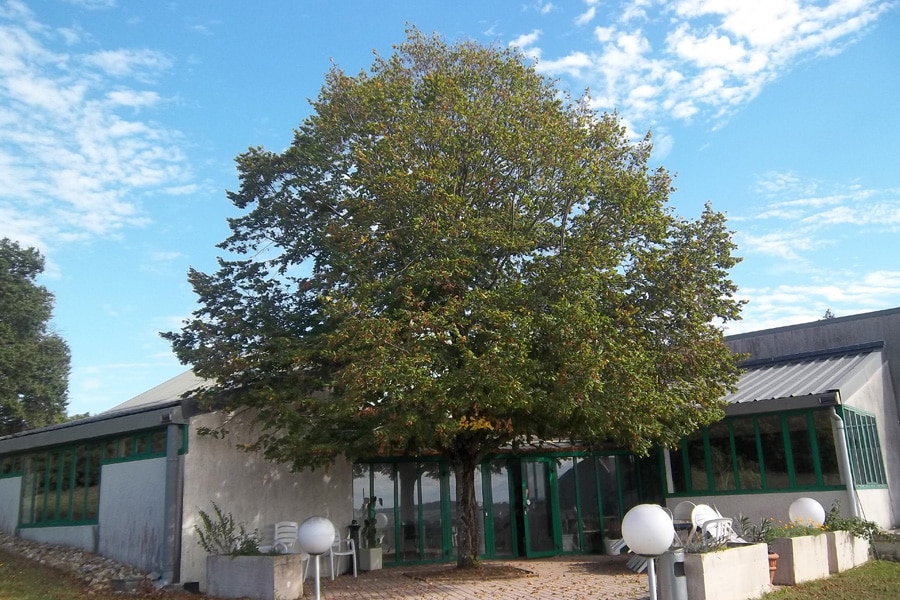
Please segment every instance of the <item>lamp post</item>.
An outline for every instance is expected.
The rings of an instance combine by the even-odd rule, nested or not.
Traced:
[[[334,542],[335,534],[335,528],[331,521],[323,517],[309,517],[301,524],[298,531],[298,537],[299,543],[303,550],[308,553],[311,557],[315,557],[315,600],[320,600],[320,568],[319,557],[330,549]]]
[[[655,568],[655,558],[668,550],[672,543],[675,534],[673,521],[665,511],[660,506],[652,504],[642,504],[634,507],[627,512],[622,523],[622,536],[628,547],[635,553],[648,559],[648,581],[650,596],[650,600],[657,600],[657,586]]]

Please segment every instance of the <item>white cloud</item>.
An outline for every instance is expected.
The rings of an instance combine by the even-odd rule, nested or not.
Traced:
[[[145,50],[123,49],[78,53],[79,38],[67,30],[61,33],[39,24],[21,2],[0,3],[0,179],[6,182],[0,192],[0,234],[41,248],[101,236],[115,236],[124,228],[146,224],[146,216],[135,198],[191,185],[191,177],[177,132],[165,130],[152,121],[134,118],[138,111],[150,111],[164,103],[156,91],[135,86],[156,78],[173,65],[163,54]]]
[[[887,308],[895,305],[900,292],[900,270],[877,270],[854,272],[842,270],[826,274],[803,284],[783,285],[769,287],[741,288],[740,297],[748,301],[743,310],[743,320],[726,325],[726,333],[731,334],[815,321],[823,318],[826,310],[831,310],[834,315],[839,317]]]
[[[595,44],[572,49],[562,57],[544,57],[538,68],[549,75],[567,74],[591,89],[597,108],[629,114],[637,121],[655,121],[668,116],[685,121],[702,116],[716,127],[740,107],[757,96],[764,87],[803,60],[838,52],[862,33],[892,4],[883,0],[851,0],[831,2],[824,6],[803,0],[683,0],[673,3],[637,0],[619,7],[604,5],[605,23],[593,29]],[[597,2],[587,2],[587,9],[576,17],[575,23],[581,26],[598,18]],[[532,49],[532,55],[542,56],[528,33],[513,44]],[[652,86],[657,91],[652,98],[631,93],[636,84]]]
[[[596,14],[596,10],[595,6],[590,6],[585,12],[577,16],[574,23],[578,26],[583,26],[591,22],[594,18]]]

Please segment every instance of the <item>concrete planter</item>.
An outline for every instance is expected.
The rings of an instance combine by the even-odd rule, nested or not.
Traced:
[[[771,541],[770,546],[773,552],[779,555],[774,581],[775,585],[795,585],[802,582],[825,578],[829,577],[828,543],[826,534],[802,536],[790,538],[776,538]]]
[[[741,600],[758,598],[771,590],[769,578],[768,551],[765,544],[734,545],[722,550],[703,553],[686,553],[684,557],[684,570],[686,581],[688,600]]]
[[[378,570],[382,568],[382,560],[383,552],[381,547],[374,548],[359,548],[359,566],[361,570],[366,571]]]
[[[896,562],[900,562],[900,537],[894,536],[888,538],[876,539],[872,542],[872,548],[874,556],[880,560],[888,560]]]
[[[868,561],[869,555],[869,543],[867,539],[856,536],[848,531],[832,531],[825,534],[828,546],[828,560],[830,574],[838,573],[858,566]]]
[[[277,555],[245,556],[212,555],[207,557],[207,595],[222,598],[251,598],[263,600],[297,600],[303,596],[303,561],[300,554]]]

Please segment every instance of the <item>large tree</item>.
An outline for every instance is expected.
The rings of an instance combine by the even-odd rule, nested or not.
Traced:
[[[36,284],[36,278],[44,269],[44,258],[35,248],[24,249],[17,243],[5,238],[0,241],[0,436],[34,428],[59,423],[66,420],[67,397],[70,356],[68,346],[60,336],[48,330],[48,323],[52,315],[54,296],[44,287]]]
[[[737,261],[724,217],[707,207],[695,221],[678,217],[666,206],[673,182],[665,169],[650,169],[651,139],[631,143],[615,115],[593,113],[586,98],[571,99],[527,64],[517,51],[463,42],[451,44],[413,29],[389,58],[376,57],[370,71],[351,76],[334,67],[288,149],[279,154],[256,147],[237,157],[241,188],[228,196],[245,214],[230,221],[232,234],[219,246],[228,253],[215,274],[188,273],[201,305],[179,333],[166,333],[180,359],[214,383],[209,393],[221,409],[251,408],[266,428],[254,448],[298,468],[321,466],[341,456],[442,454],[450,460],[457,480],[459,566],[475,565],[478,551],[474,474],[485,455],[529,439],[570,439],[585,444],[614,444],[644,453],[655,444],[672,445],[682,436],[722,416],[720,400],[736,379],[735,360],[723,342],[722,322],[740,317],[728,271]]]

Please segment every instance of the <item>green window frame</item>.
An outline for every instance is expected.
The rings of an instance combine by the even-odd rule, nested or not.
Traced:
[[[876,417],[871,414],[844,406],[842,410],[854,484],[859,487],[865,486],[882,487],[887,484],[882,450],[878,434]]]
[[[166,453],[167,427],[158,428],[76,444],[45,448],[35,452],[0,457],[0,477],[21,476],[23,481],[19,520],[20,527],[34,527],[96,524],[98,519],[102,465],[164,457]],[[181,427],[179,453],[184,454],[187,441],[187,428]]]
[[[817,408],[729,417],[699,430],[682,440],[678,448],[670,451],[670,462],[674,487],[672,495],[721,495],[771,492],[776,491],[802,491],[832,489],[841,486],[828,409]],[[873,454],[869,429],[863,428],[859,430],[859,455],[861,459]],[[874,470],[866,466],[866,472]]]

